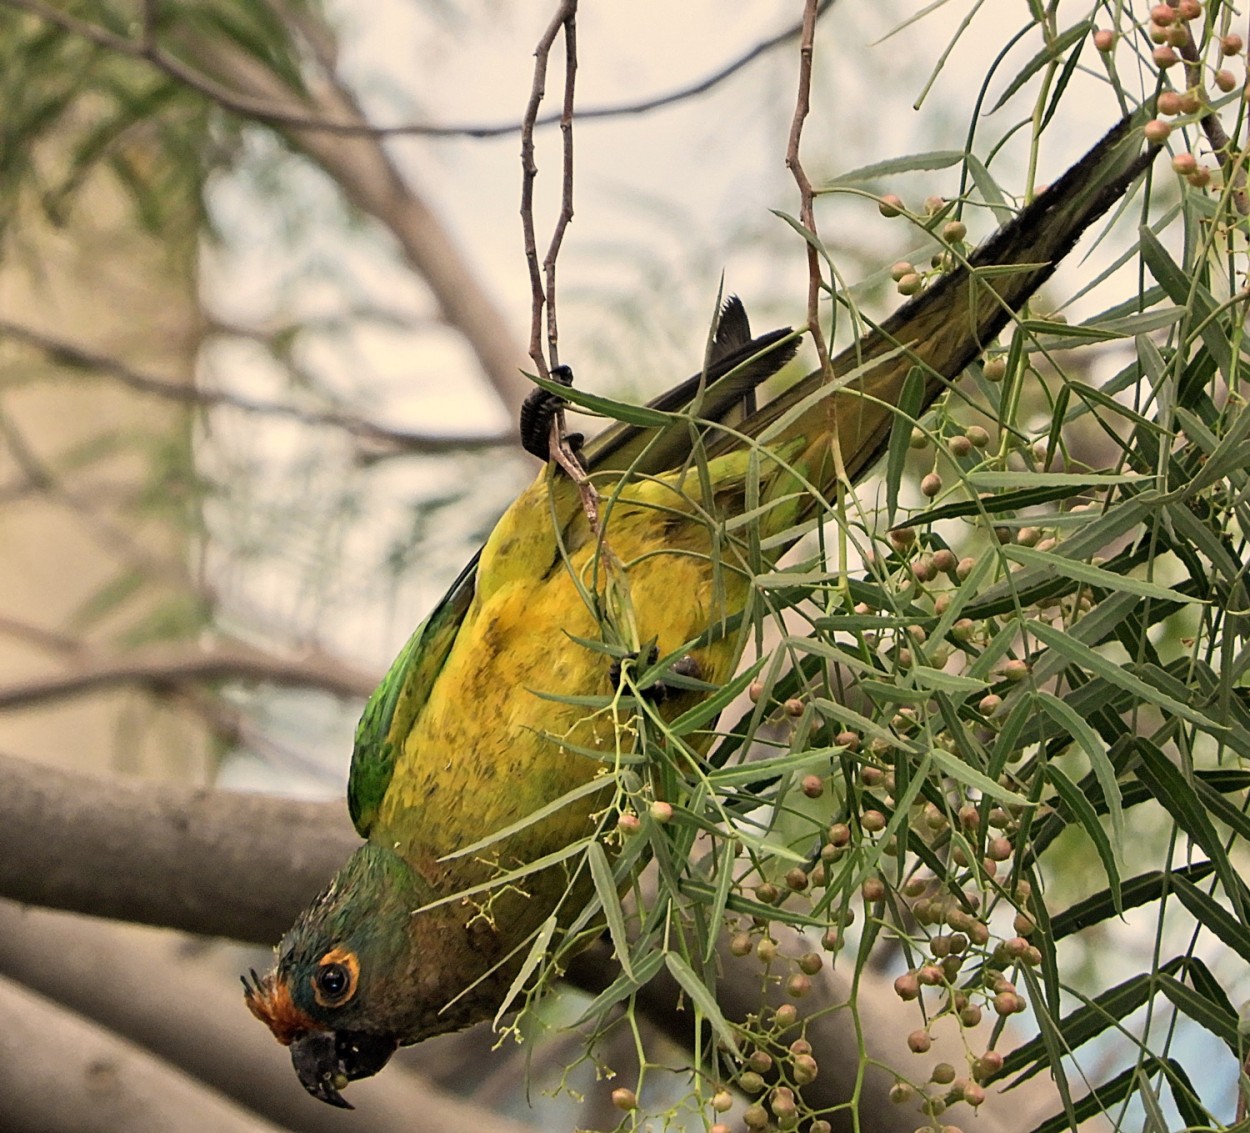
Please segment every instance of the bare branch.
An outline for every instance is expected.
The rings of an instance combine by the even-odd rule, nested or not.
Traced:
[[[804,14],[800,48],[800,60],[797,100],[787,145],[786,164],[794,176],[800,195],[800,222],[814,240],[805,243],[808,266],[807,326],[817,350],[821,369],[827,372],[830,368],[830,359],[819,318],[819,298],[822,291],[822,281],[819,254],[813,242],[817,236],[813,204],[813,189],[800,161],[800,148],[803,125],[809,111],[814,36],[820,7],[816,0],[805,0]]]
[[[520,133],[523,123],[515,121],[491,124],[449,124],[411,123],[377,126],[352,118],[333,118],[252,97],[222,86],[206,75],[191,68],[146,39],[138,42],[122,37],[35,0],[1,0],[5,5],[24,11],[116,53],[143,60],[231,112],[272,125],[351,136],[491,139]],[[713,89],[761,57],[799,37],[803,25],[801,21],[761,41],[708,74],[660,95],[580,110],[578,116],[582,121],[634,116],[676,105]],[[324,69],[333,69],[334,51],[323,31],[314,33],[303,18],[290,21],[297,24]],[[533,125],[540,129],[561,123],[561,113],[556,112],[538,117]],[[835,0],[821,0],[820,11],[830,8]]]
[[[314,804],[229,792],[70,774],[0,755],[0,898],[267,944],[277,939],[359,842],[340,803]],[[867,1133],[896,1133],[916,1127],[917,1114],[883,1102],[890,1076],[860,1066],[861,1044],[871,1059],[889,1066],[909,1058],[902,1038],[916,1009],[894,996],[887,979],[865,969],[857,974],[858,1021],[846,1003],[850,994],[841,974],[818,980],[803,1004],[805,1032],[820,1061],[820,1077],[803,1090],[823,1106],[843,1106],[859,1095],[860,1129]],[[757,960],[734,957],[722,954],[718,1002],[731,1022],[760,1011],[762,984],[779,1003],[785,993],[765,979]],[[662,976],[642,991],[637,1006],[651,1021],[686,1043],[695,1012],[680,1009],[681,992]],[[595,994],[620,974],[605,948],[575,959],[570,974],[576,984]],[[977,1113],[987,1133],[1023,1127],[1017,1118],[1037,1100],[1017,1089],[1008,1101],[1002,1126],[995,1121],[996,1095]],[[146,1041],[183,1018],[133,1020],[125,1029]],[[810,951],[807,943],[775,924],[772,930],[787,955]],[[0,969],[22,971],[19,950],[5,949]],[[198,1003],[190,987],[187,995],[158,996],[159,1003]],[[51,990],[62,977],[52,971],[39,984]],[[1046,1092],[1042,1105],[1054,1102],[1047,1082],[1037,1079]],[[9,938],[0,907],[0,938]],[[947,1037],[958,1048],[961,1040],[953,1027]],[[958,1064],[963,1055],[957,1048],[948,1060]],[[844,1108],[830,1119],[850,1120]],[[80,998],[75,1004],[102,1016]]]
[[[261,943],[273,943],[359,843],[342,803],[317,804],[172,784],[73,774],[0,754],[0,896],[27,903]]]
[[[92,352],[66,340],[52,337],[27,326],[0,319],[0,333],[41,351],[50,361],[114,380],[138,392],[181,403],[207,408],[226,407],[246,412],[290,419],[304,424],[337,428],[369,444],[364,455],[371,456],[377,452],[427,454],[482,447],[493,447],[514,442],[513,431],[491,434],[428,434],[393,429],[350,413],[330,410],[311,410],[284,403],[259,401],[223,391],[205,389],[144,374],[116,358]]]
[[[569,12],[563,26],[566,52],[564,94],[561,116],[562,148],[562,174],[561,207],[543,265],[547,299],[547,329],[548,357],[553,367],[559,364],[556,282],[556,268],[559,253],[566,230],[573,217],[574,172],[573,125],[577,63],[576,16],[576,0],[571,0],[565,6]]]
[[[483,373],[513,416],[531,387],[519,369],[524,358],[504,317],[477,278],[438,216],[410,181],[401,174],[380,139],[367,133],[347,137],[299,128],[289,128],[289,139],[333,179],[346,198],[358,209],[381,223],[396,240],[406,261],[428,286],[446,322],[463,336],[477,358]],[[310,104],[318,112],[367,124],[351,92],[336,76],[311,86],[307,97],[292,91],[277,74],[253,57],[221,39],[198,36],[186,45],[201,65],[235,91],[298,111]]]
[[[521,128],[522,189],[520,210],[522,221],[525,254],[531,286],[531,324],[529,355],[541,376],[546,377],[558,361],[554,356],[549,363],[542,348],[544,307],[548,302],[539,265],[533,211],[533,190],[538,171],[534,156],[533,134],[540,104],[545,95],[547,67],[551,48],[561,29],[565,29],[567,50],[576,51],[569,46],[570,27],[575,20],[577,0],[562,0],[559,8],[544,32],[535,51],[535,63],[531,90]],[[568,114],[568,125],[564,127],[567,200],[571,195],[571,107],[575,58],[573,54],[573,71],[566,71],[566,96],[562,117]],[[557,222],[557,237],[562,234],[562,226]],[[552,247],[558,249],[558,239],[553,237]],[[549,274],[555,273],[553,259]]]
[[[151,550],[135,537],[131,529],[107,516],[90,494],[67,487],[62,480],[36,453],[35,448],[26,441],[23,430],[13,415],[0,415],[0,437],[25,481],[23,488],[6,487],[4,495],[20,499],[26,488],[40,495],[45,503],[66,508],[75,515],[86,533],[99,547],[155,578],[171,582],[178,591],[188,589],[188,573],[185,561],[174,555],[162,555]]]
[[[50,674],[0,686],[0,710],[29,706],[122,684],[137,684],[167,689],[183,682],[232,680],[263,683],[286,687],[312,688],[345,698],[366,698],[376,685],[376,675],[347,667],[342,661],[312,651],[296,656],[277,655],[239,643],[220,640],[207,645],[191,644],[163,645],[106,655],[81,652],[75,655],[73,668],[67,672]]]

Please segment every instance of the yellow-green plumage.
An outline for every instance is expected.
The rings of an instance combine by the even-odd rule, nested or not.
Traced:
[[[349,788],[349,807],[366,843],[283,939],[274,971],[248,989],[248,1004],[291,1049],[301,1080],[316,1097],[341,1105],[340,1085],[378,1070],[393,1047],[491,1016],[501,1002],[533,932],[569,895],[565,870],[551,867],[494,897],[448,898],[586,837],[604,798],[593,792],[473,854],[456,852],[524,819],[602,772],[621,740],[613,715],[584,703],[613,693],[610,657],[586,643],[602,636],[597,607],[629,602],[634,648],[655,642],[661,657],[690,652],[709,685],[727,681],[739,659],[739,635],[709,633],[741,611],[765,557],[751,558],[752,536],[766,544],[850,486],[884,450],[909,374],[919,374],[917,407],[928,406],[990,342],[1092,221],[1104,213],[1152,157],[1132,122],[1124,122],[972,257],[835,360],[836,379],[813,373],[757,412],[750,391],[791,353],[783,331],[746,345],[745,316],[735,310],[722,321],[715,376],[705,392],[696,378],[652,405],[675,416],[646,430],[617,425],[585,447],[602,498],[606,541],[620,566],[610,582],[574,485],[551,464],[504,514],[481,552],[401,654],[361,719]],[[696,429],[684,412],[693,398],[708,418],[734,427]],[[726,538],[720,524],[751,508],[754,520]],[[701,694],[686,690],[665,711],[692,706]]]
[[[565,532],[572,549],[566,565],[557,546],[548,495],[576,495],[561,471],[547,471],[508,509],[481,554],[478,591],[424,711],[411,730],[381,809],[376,836],[403,842],[407,858],[445,879],[474,885],[487,868],[464,860],[438,868],[433,860],[465,841],[466,819],[482,834],[511,825],[602,770],[581,754],[562,754],[553,737],[566,737],[572,749],[599,748],[610,754],[615,740],[610,716],[534,695],[578,696],[610,693],[608,657],[574,640],[599,636],[599,623],[573,581],[594,589],[597,551],[580,510]],[[749,580],[746,563],[733,563],[733,547],[725,547],[720,565],[713,564],[709,521],[683,513],[700,493],[700,474],[694,469],[685,476],[667,476],[625,488],[606,508],[607,542],[625,568],[640,641],[655,641],[660,657],[675,653],[742,607]],[[513,865],[548,853],[587,833],[586,814],[603,803],[593,798],[516,835],[507,845]],[[731,636],[690,653],[699,664],[701,679],[714,684],[727,680],[736,661],[737,645]],[[736,485],[740,496],[747,458],[735,452],[710,463],[706,472],[715,486]],[[447,797],[456,801],[450,810],[436,804]]]

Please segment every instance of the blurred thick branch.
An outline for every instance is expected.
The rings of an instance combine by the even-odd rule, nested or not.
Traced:
[[[298,910],[318,892],[359,841],[341,803],[322,804],[138,780],[69,773],[0,755],[0,895],[22,902],[247,941],[273,943],[290,924]]]

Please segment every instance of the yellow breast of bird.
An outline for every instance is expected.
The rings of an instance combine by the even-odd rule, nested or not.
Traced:
[[[600,626],[578,585],[603,593],[602,561],[570,483],[544,474],[512,505],[491,535],[481,557],[475,599],[425,707],[407,739],[381,810],[380,825],[388,832],[400,832],[406,857],[428,869],[438,857],[515,823],[611,767],[615,751],[631,747],[630,713],[562,703],[548,697],[608,696],[613,692],[609,657],[574,640],[600,638]],[[617,493],[602,488],[606,539],[624,571],[640,644],[656,641],[660,657],[675,652],[742,608],[751,581],[739,548],[717,536],[711,514],[726,507],[741,509],[741,460],[714,461],[715,479],[693,472],[634,483]],[[594,792],[495,847],[502,866],[533,860],[587,834],[591,814],[605,805],[603,796]],[[730,678],[739,648],[732,631],[722,640],[689,651],[699,665],[699,678],[715,684]],[[462,858],[443,878],[471,884],[477,871]],[[671,710],[689,708],[690,696],[679,696]]]

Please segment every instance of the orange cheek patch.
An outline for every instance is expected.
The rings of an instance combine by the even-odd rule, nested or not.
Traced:
[[[276,973],[272,972],[248,987],[245,997],[247,1007],[255,1017],[267,1025],[278,1041],[284,1045],[289,1045],[298,1034],[314,1030],[324,1029],[294,1003],[287,985],[276,980]]]

